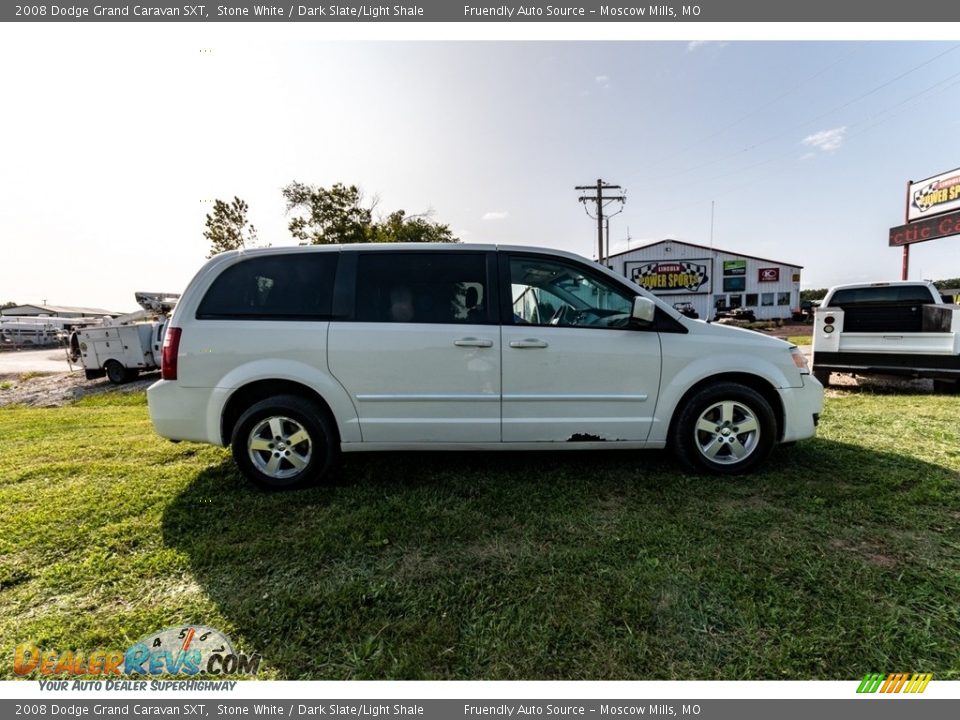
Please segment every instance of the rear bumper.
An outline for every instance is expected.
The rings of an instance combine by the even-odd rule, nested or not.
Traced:
[[[150,418],[157,433],[163,437],[173,440],[187,440],[222,445],[219,428],[219,413],[211,413],[211,401],[215,390],[210,388],[183,388],[174,381],[160,380],[149,387],[147,393]]]
[[[813,370],[869,374],[880,374],[927,378],[960,378],[960,355],[937,355],[841,352],[815,352],[813,356]]]
[[[779,391],[784,410],[784,426],[781,442],[791,442],[812,437],[816,434],[816,426],[823,409],[824,395],[823,386],[811,375],[802,375],[803,386],[798,388],[781,388]]]

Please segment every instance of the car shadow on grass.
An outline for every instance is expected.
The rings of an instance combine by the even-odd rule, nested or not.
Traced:
[[[888,666],[941,669],[958,657],[960,559],[942,531],[960,516],[956,472],[902,455],[818,439],[775,451],[763,470],[749,477],[725,478],[688,475],[664,452],[393,453],[344,456],[333,482],[323,487],[273,495],[255,490],[227,463],[204,470],[168,505],[163,518],[164,542],[187,556],[190,572],[219,609],[240,647],[262,653],[264,668],[287,679],[647,679],[852,678]]]

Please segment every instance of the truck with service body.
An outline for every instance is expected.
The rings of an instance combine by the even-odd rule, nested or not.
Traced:
[[[916,281],[900,281],[842,285],[831,288],[816,311],[813,339],[813,372],[823,385],[827,385],[833,372],[861,375],[889,375],[917,378],[932,378],[937,392],[957,392],[960,376],[960,305],[946,304],[933,283]]]
[[[142,310],[115,318],[106,318],[101,324],[77,329],[70,337],[69,360],[82,363],[87,380],[106,376],[112,383],[119,384],[133,380],[142,372],[160,369],[160,354],[169,313],[174,309],[178,294],[137,292],[135,297]]]

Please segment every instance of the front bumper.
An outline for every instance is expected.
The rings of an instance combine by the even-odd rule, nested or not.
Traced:
[[[802,375],[803,385],[798,388],[782,388],[778,390],[784,410],[784,427],[781,442],[791,442],[812,437],[816,434],[816,426],[823,409],[824,399],[824,393],[823,386],[811,375]]]

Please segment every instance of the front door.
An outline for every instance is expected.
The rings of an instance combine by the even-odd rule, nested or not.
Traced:
[[[634,294],[584,263],[540,255],[502,252],[500,260],[503,302],[511,309],[502,316],[503,369],[502,434],[504,442],[644,441],[652,425],[660,379],[661,353],[658,333],[635,327],[630,318]]]

